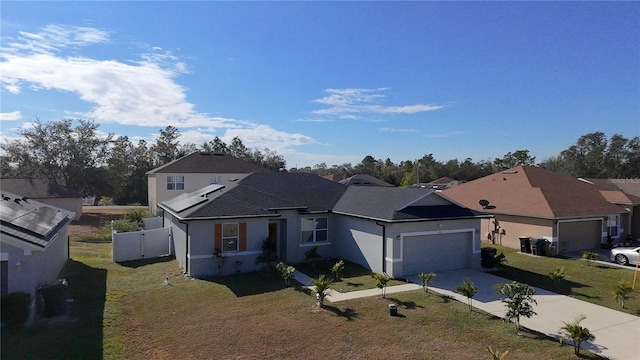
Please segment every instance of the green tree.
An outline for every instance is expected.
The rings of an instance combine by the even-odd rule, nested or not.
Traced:
[[[528,285],[513,281],[509,283],[501,283],[494,285],[497,295],[507,296],[501,300],[505,304],[507,311],[505,317],[509,320],[515,320],[516,327],[516,331],[519,331],[520,327],[520,318],[523,317],[529,318],[536,314],[532,306],[537,304],[536,300],[532,297],[535,295],[535,290]]]
[[[564,325],[559,330],[563,332],[560,338],[561,344],[564,340],[568,339],[572,340],[574,349],[574,354],[579,355],[581,343],[585,341],[591,341],[595,340],[595,336],[590,333],[589,329],[580,325],[580,322],[586,318],[587,316],[581,315],[572,322],[569,323],[563,322]]]
[[[616,301],[620,304],[623,309],[625,308],[625,301],[629,298],[631,293],[633,292],[633,288],[631,286],[628,282],[623,280],[618,283],[615,287],[612,292]]]
[[[428,286],[431,281],[436,277],[436,275],[433,271],[427,274],[423,272],[422,272],[417,276],[420,278],[421,282],[421,286],[424,288],[426,293],[428,293]]]
[[[385,299],[386,293],[386,287],[388,283],[391,279],[391,277],[385,274],[373,273],[371,273],[371,277],[375,278],[376,283],[376,287],[380,289],[381,291],[381,297]]]
[[[208,152],[224,154],[228,154],[229,150],[226,144],[217,136],[215,137],[211,141],[203,143],[201,147],[202,150]]]
[[[466,278],[461,286],[456,287],[456,291],[462,294],[467,297],[469,310],[471,313],[472,309],[472,299],[475,295],[477,293],[478,289],[474,284],[469,278]]]
[[[98,193],[105,193],[105,181],[99,181],[102,175],[98,169],[106,164],[110,144],[114,134],[101,135],[97,132],[99,125],[90,120],[76,120],[77,125],[73,127],[74,121],[70,119],[46,122],[36,119],[32,127],[19,130],[20,139],[5,142],[0,146],[5,154],[5,161],[9,162],[9,167],[16,169],[19,176],[42,178],[74,189],[85,195],[92,195]]]
[[[244,159],[245,160],[249,158],[249,155],[250,151],[244,144],[240,138],[236,136],[232,139],[231,143],[228,147],[230,155],[240,159]]]
[[[511,168],[518,166],[529,165],[535,165],[535,156],[533,157],[529,155],[529,150],[517,150],[513,153],[509,152],[501,159],[495,159],[494,164],[497,168],[503,170]]]
[[[160,166],[187,154],[182,151],[178,138],[182,135],[176,127],[168,126],[164,129],[161,129],[155,144],[151,146],[150,151],[152,159],[152,163],[154,167]]]
[[[314,287],[314,291],[316,295],[318,301],[316,306],[324,307],[324,300],[331,290],[331,287],[333,283],[333,279],[326,277],[325,274],[320,274],[318,278],[311,279],[311,283]]]
[[[366,155],[361,162],[354,167],[355,174],[365,174],[370,175],[377,178],[381,177],[382,170],[382,165],[381,161],[376,159],[369,155]]]

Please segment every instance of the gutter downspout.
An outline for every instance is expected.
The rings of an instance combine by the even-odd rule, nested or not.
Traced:
[[[380,224],[377,220],[375,224],[382,227],[382,270],[383,274],[387,275],[386,266],[386,228],[384,224]]]

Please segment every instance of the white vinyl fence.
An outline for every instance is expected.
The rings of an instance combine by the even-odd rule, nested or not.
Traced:
[[[145,230],[149,230],[153,229],[162,228],[163,226],[163,219],[160,217],[154,217],[150,218],[144,218],[143,221]]]
[[[120,233],[112,232],[112,245],[113,247],[112,254],[114,262],[120,262],[165,256],[171,254],[171,227],[133,232]]]

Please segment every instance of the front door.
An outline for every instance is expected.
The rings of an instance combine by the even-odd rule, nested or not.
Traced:
[[[268,249],[272,250],[276,252],[277,252],[278,232],[278,224],[273,222],[269,224],[269,233],[267,241],[267,245]]]

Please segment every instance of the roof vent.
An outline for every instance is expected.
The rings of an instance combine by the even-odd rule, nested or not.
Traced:
[[[10,197],[4,195],[4,194],[0,195],[2,196],[2,199],[7,201],[11,199]]]
[[[19,204],[21,200],[22,199],[16,198],[15,197],[14,202],[17,204]]]

